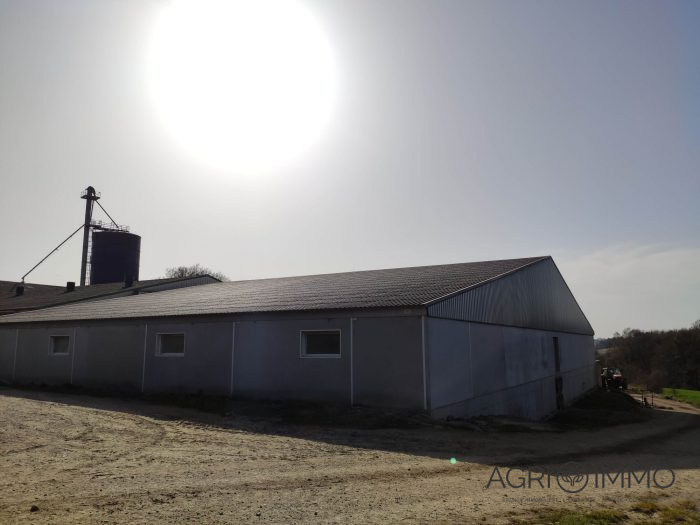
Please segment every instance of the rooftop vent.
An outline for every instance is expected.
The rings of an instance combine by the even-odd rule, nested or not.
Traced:
[[[68,281],[66,284],[66,292],[71,292],[75,290],[75,282]]]
[[[18,285],[17,286],[15,290],[15,296],[22,296],[24,293],[24,285],[20,285],[22,284]]]

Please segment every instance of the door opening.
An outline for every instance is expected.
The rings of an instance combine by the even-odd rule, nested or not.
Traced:
[[[559,341],[559,337],[553,337],[554,356],[555,366],[555,383],[556,405],[557,409],[561,409],[564,408],[563,385],[563,379],[561,375],[561,361]]]

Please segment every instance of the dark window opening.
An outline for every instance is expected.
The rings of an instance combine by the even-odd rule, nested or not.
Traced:
[[[340,330],[330,330],[328,331],[314,331],[302,332],[302,356],[311,357],[340,357]]]
[[[64,355],[69,354],[70,337],[66,335],[58,335],[54,336],[50,336],[50,353],[53,355]]]
[[[157,353],[159,355],[184,355],[185,349],[185,339],[184,334],[158,334]]]

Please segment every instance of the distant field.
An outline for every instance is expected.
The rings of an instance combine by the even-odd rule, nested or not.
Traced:
[[[663,388],[662,391],[662,395],[667,398],[692,404],[697,407],[700,407],[700,391],[696,390]]]

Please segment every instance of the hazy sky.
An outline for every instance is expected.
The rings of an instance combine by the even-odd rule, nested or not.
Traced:
[[[0,279],[15,280],[81,223],[84,203],[78,195],[89,183],[103,193],[101,202],[114,218],[142,236],[141,277],[159,277],[169,265],[201,263],[237,279],[420,265],[552,254],[599,337],[630,326],[644,329],[684,327],[700,317],[700,1],[678,1],[343,1],[316,0],[308,3],[329,37],[339,76],[339,89],[330,124],[320,140],[297,161],[270,173],[252,176],[211,169],[173,143],[155,114],[146,83],[145,47],[165,0],[0,1]],[[32,274],[29,281],[59,284],[79,279],[80,240],[78,236]]]

